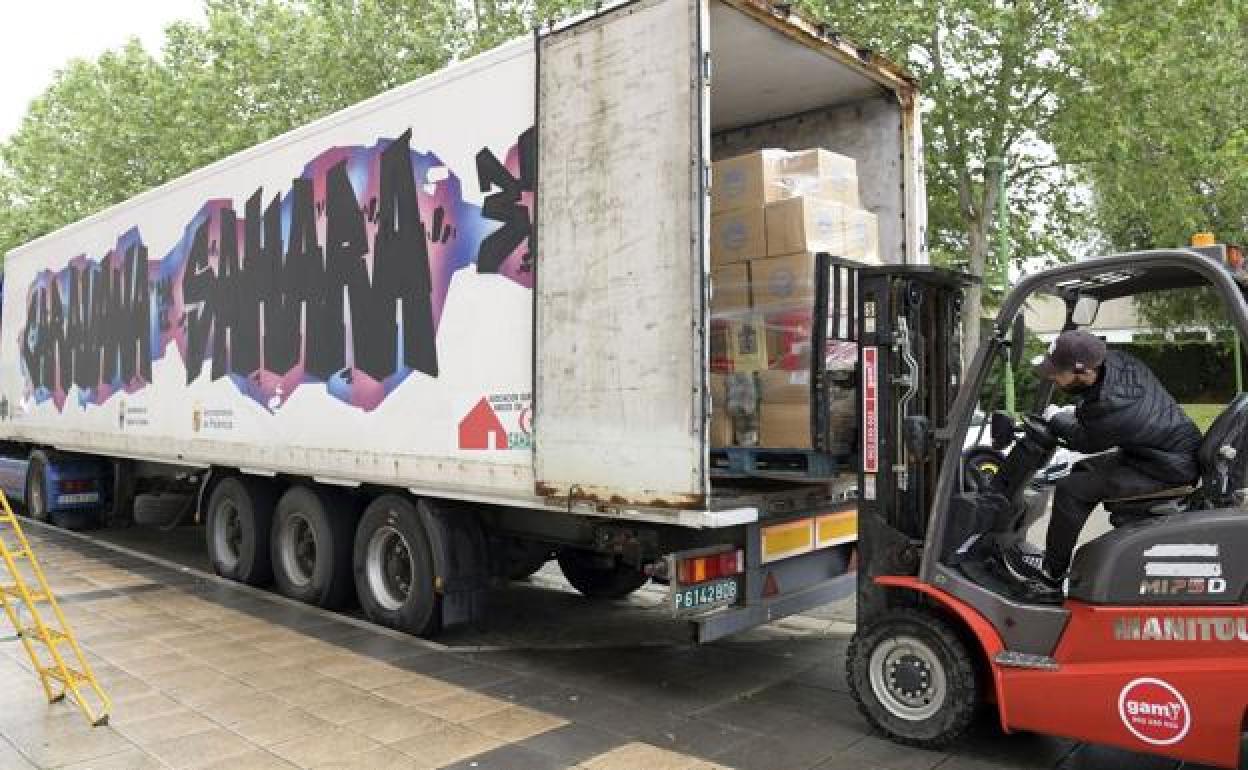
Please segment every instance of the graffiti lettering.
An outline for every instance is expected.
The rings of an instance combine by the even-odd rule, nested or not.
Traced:
[[[211,200],[200,209],[171,253],[152,263],[135,227],[99,263],[77,256],[64,271],[40,273],[29,292],[22,346],[24,372],[36,400],[54,399],[60,409],[72,384],[82,403],[101,403],[118,390],[134,391],[150,383],[152,364],[172,343],[183,358],[188,385],[207,372],[212,380],[228,377],[255,401],[275,409],[300,385],[320,381],[337,397],[363,409],[375,409],[389,391],[412,372],[438,377],[436,333],[452,272],[476,262],[479,273],[498,274],[530,289],[533,283],[529,239],[535,180],[534,137],[530,128],[501,163],[488,148],[477,154],[478,185],[485,198],[481,208],[463,201],[458,180],[435,156],[411,150],[411,130],[373,147],[333,148],[309,163],[284,196],[276,195],[265,205],[262,188],[247,198],[241,219],[229,200]]]
[[[67,389],[72,385],[80,389],[136,387],[151,380],[150,339],[148,329],[150,310],[147,248],[138,242],[137,231],[130,231],[119,240],[117,247],[96,264],[80,257],[74,260],[56,279],[45,281],[30,292],[27,305],[27,321],[23,330],[22,359],[33,388]]]

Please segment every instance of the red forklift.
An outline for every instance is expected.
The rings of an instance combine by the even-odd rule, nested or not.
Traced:
[[[858,626],[847,657],[848,684],[867,721],[894,741],[925,748],[945,747],[964,733],[983,706],[993,707],[1004,731],[1028,731],[1226,767],[1238,767],[1248,702],[1248,396],[1237,395],[1208,428],[1199,452],[1200,477],[1196,484],[1134,499],[1105,502],[1113,527],[1078,550],[1061,596],[1042,601],[1029,596],[991,567],[1001,543],[1021,537],[1036,472],[1045,467],[1059,443],[1040,416],[1053,398],[1052,384],[1041,384],[1020,424],[1001,412],[991,415],[993,446],[1003,451],[986,475],[963,449],[978,408],[992,406],[991,383],[1000,367],[1022,365],[1024,303],[1060,301],[1067,330],[1091,326],[1101,303],[1161,291],[1205,287],[1211,301],[1220,301],[1241,340],[1248,334],[1248,281],[1238,249],[1217,246],[1137,252],[1084,261],[1031,275],[1007,296],[993,327],[962,380],[955,330],[965,279],[954,273],[926,267],[863,268],[857,279],[862,408],[859,521]]]

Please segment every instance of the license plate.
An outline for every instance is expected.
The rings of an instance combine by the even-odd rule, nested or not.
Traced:
[[[728,578],[703,583],[678,589],[672,593],[673,610],[677,613],[686,613],[734,603],[737,597],[738,587],[736,579]]]
[[[99,492],[93,492],[91,493],[61,494],[57,498],[57,503],[63,505],[73,505],[80,504],[95,503],[99,501]]]

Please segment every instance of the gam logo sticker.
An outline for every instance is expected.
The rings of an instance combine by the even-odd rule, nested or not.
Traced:
[[[1131,681],[1121,690],[1118,701],[1118,708],[1121,720],[1128,730],[1141,741],[1156,746],[1168,746],[1179,742],[1186,736],[1191,726],[1191,714],[1186,700],[1172,685],[1160,679],[1144,677]]]

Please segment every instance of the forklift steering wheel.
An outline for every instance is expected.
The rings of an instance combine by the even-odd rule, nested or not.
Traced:
[[[1050,427],[1048,421],[1036,414],[1025,414],[1022,419],[1024,433],[1043,447],[1051,448],[1065,443]]]

